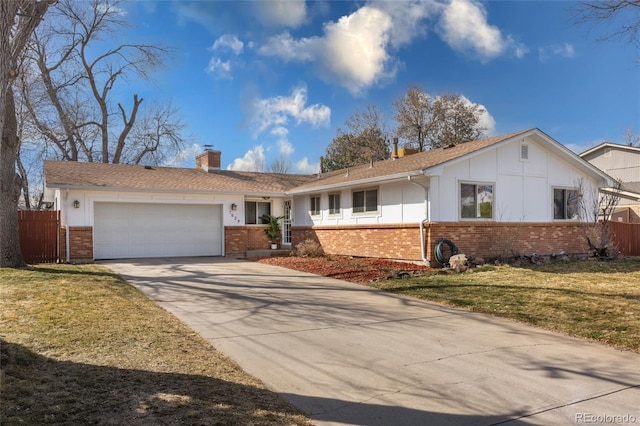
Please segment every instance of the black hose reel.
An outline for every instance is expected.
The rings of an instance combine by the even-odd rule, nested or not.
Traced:
[[[447,239],[442,239],[435,245],[435,258],[438,263],[443,266],[449,266],[449,259],[453,256],[461,253],[455,244],[451,241]]]

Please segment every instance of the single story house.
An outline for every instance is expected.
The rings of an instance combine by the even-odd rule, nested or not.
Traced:
[[[47,194],[61,213],[61,257],[73,261],[116,258],[235,255],[269,246],[260,217],[266,213],[283,217],[282,246],[293,246],[307,239],[315,239],[327,253],[398,259],[432,261],[435,244],[442,238],[450,239],[465,253],[477,256],[490,256],[511,253],[586,253],[581,236],[582,229],[578,215],[578,203],[583,199],[588,202],[598,190],[611,184],[611,177],[536,128],[400,157],[396,146],[391,159],[315,175],[279,174],[220,170],[220,151],[207,151],[197,156],[195,169],[129,165],[44,161]]]
[[[613,215],[612,220],[625,222],[640,223],[640,147],[605,142],[594,147],[580,154],[580,157],[589,162],[615,179],[620,181],[623,184],[621,190],[615,192],[620,196],[619,207]],[[606,191],[611,189],[603,189]]]

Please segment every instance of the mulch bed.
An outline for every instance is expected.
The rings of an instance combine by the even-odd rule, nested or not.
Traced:
[[[388,278],[416,275],[428,271],[433,271],[434,269],[420,264],[382,259],[368,258],[360,258],[344,256],[303,257],[289,256],[273,257],[248,259],[262,263],[284,267],[291,269],[358,283],[365,283]]]

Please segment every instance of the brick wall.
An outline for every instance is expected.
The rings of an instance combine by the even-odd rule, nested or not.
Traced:
[[[427,224],[427,236],[428,258],[433,258],[433,251],[437,243],[444,238],[452,241],[463,253],[477,257],[507,257],[516,254],[531,254],[536,253],[542,255],[562,252],[569,253],[584,253],[588,251],[583,236],[583,228],[581,224],[573,223],[501,223],[483,222],[481,223],[435,223]]]
[[[451,240],[463,253],[477,257],[511,256],[514,252],[521,254],[548,254],[561,252],[570,253],[587,253],[587,248],[583,240],[582,225],[574,223],[543,224],[533,223],[499,223],[485,222],[479,223],[430,223],[425,225],[424,235],[426,240],[427,258],[432,259],[435,246],[442,238]],[[413,224],[292,227],[292,247],[307,239],[312,239],[318,242],[327,254],[333,254],[413,260],[421,260],[419,224]]]
[[[354,225],[332,226],[298,227],[292,227],[292,247],[308,239],[312,239],[318,242],[327,254],[354,255],[368,257],[390,258],[397,259],[421,259],[419,224],[392,224],[388,225]]]
[[[242,226],[238,227],[225,227],[225,255],[238,254],[244,254],[247,250],[266,249],[270,248],[270,242],[264,231],[267,226]]]
[[[89,262],[93,261],[93,227],[69,227],[69,236],[70,258],[70,262]],[[60,230],[60,259],[66,262],[66,228],[62,227]]]
[[[243,256],[247,249],[247,227],[225,227],[224,230],[225,239],[224,243],[225,251],[225,255],[242,254]]]

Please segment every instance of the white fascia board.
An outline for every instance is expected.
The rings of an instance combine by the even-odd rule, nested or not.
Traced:
[[[410,176],[419,176],[423,175],[422,169],[413,171],[381,176],[370,178],[357,180],[326,185],[322,185],[300,190],[293,190],[285,192],[288,195],[300,195],[321,192],[330,190],[374,184],[388,181],[403,180]]]
[[[208,190],[196,190],[170,189],[144,188],[114,187],[92,186],[79,186],[59,184],[48,184],[45,188],[52,189],[61,189],[85,191],[126,192],[139,192],[170,193],[193,194],[204,194],[227,195],[236,195],[252,197],[286,197],[286,192],[275,192],[269,191],[259,192],[253,191],[249,192],[243,191],[230,191]]]
[[[604,188],[600,188],[600,191],[604,193],[621,196],[619,197],[629,200],[636,201],[640,201],[640,194],[638,193],[628,191],[620,190],[615,189],[617,188],[609,187],[602,187]]]
[[[601,149],[607,148],[607,147],[630,151],[631,152],[636,152],[640,153],[640,147],[636,147],[627,145],[617,144],[609,142],[605,142],[598,145],[579,154],[580,158],[588,155]]]

